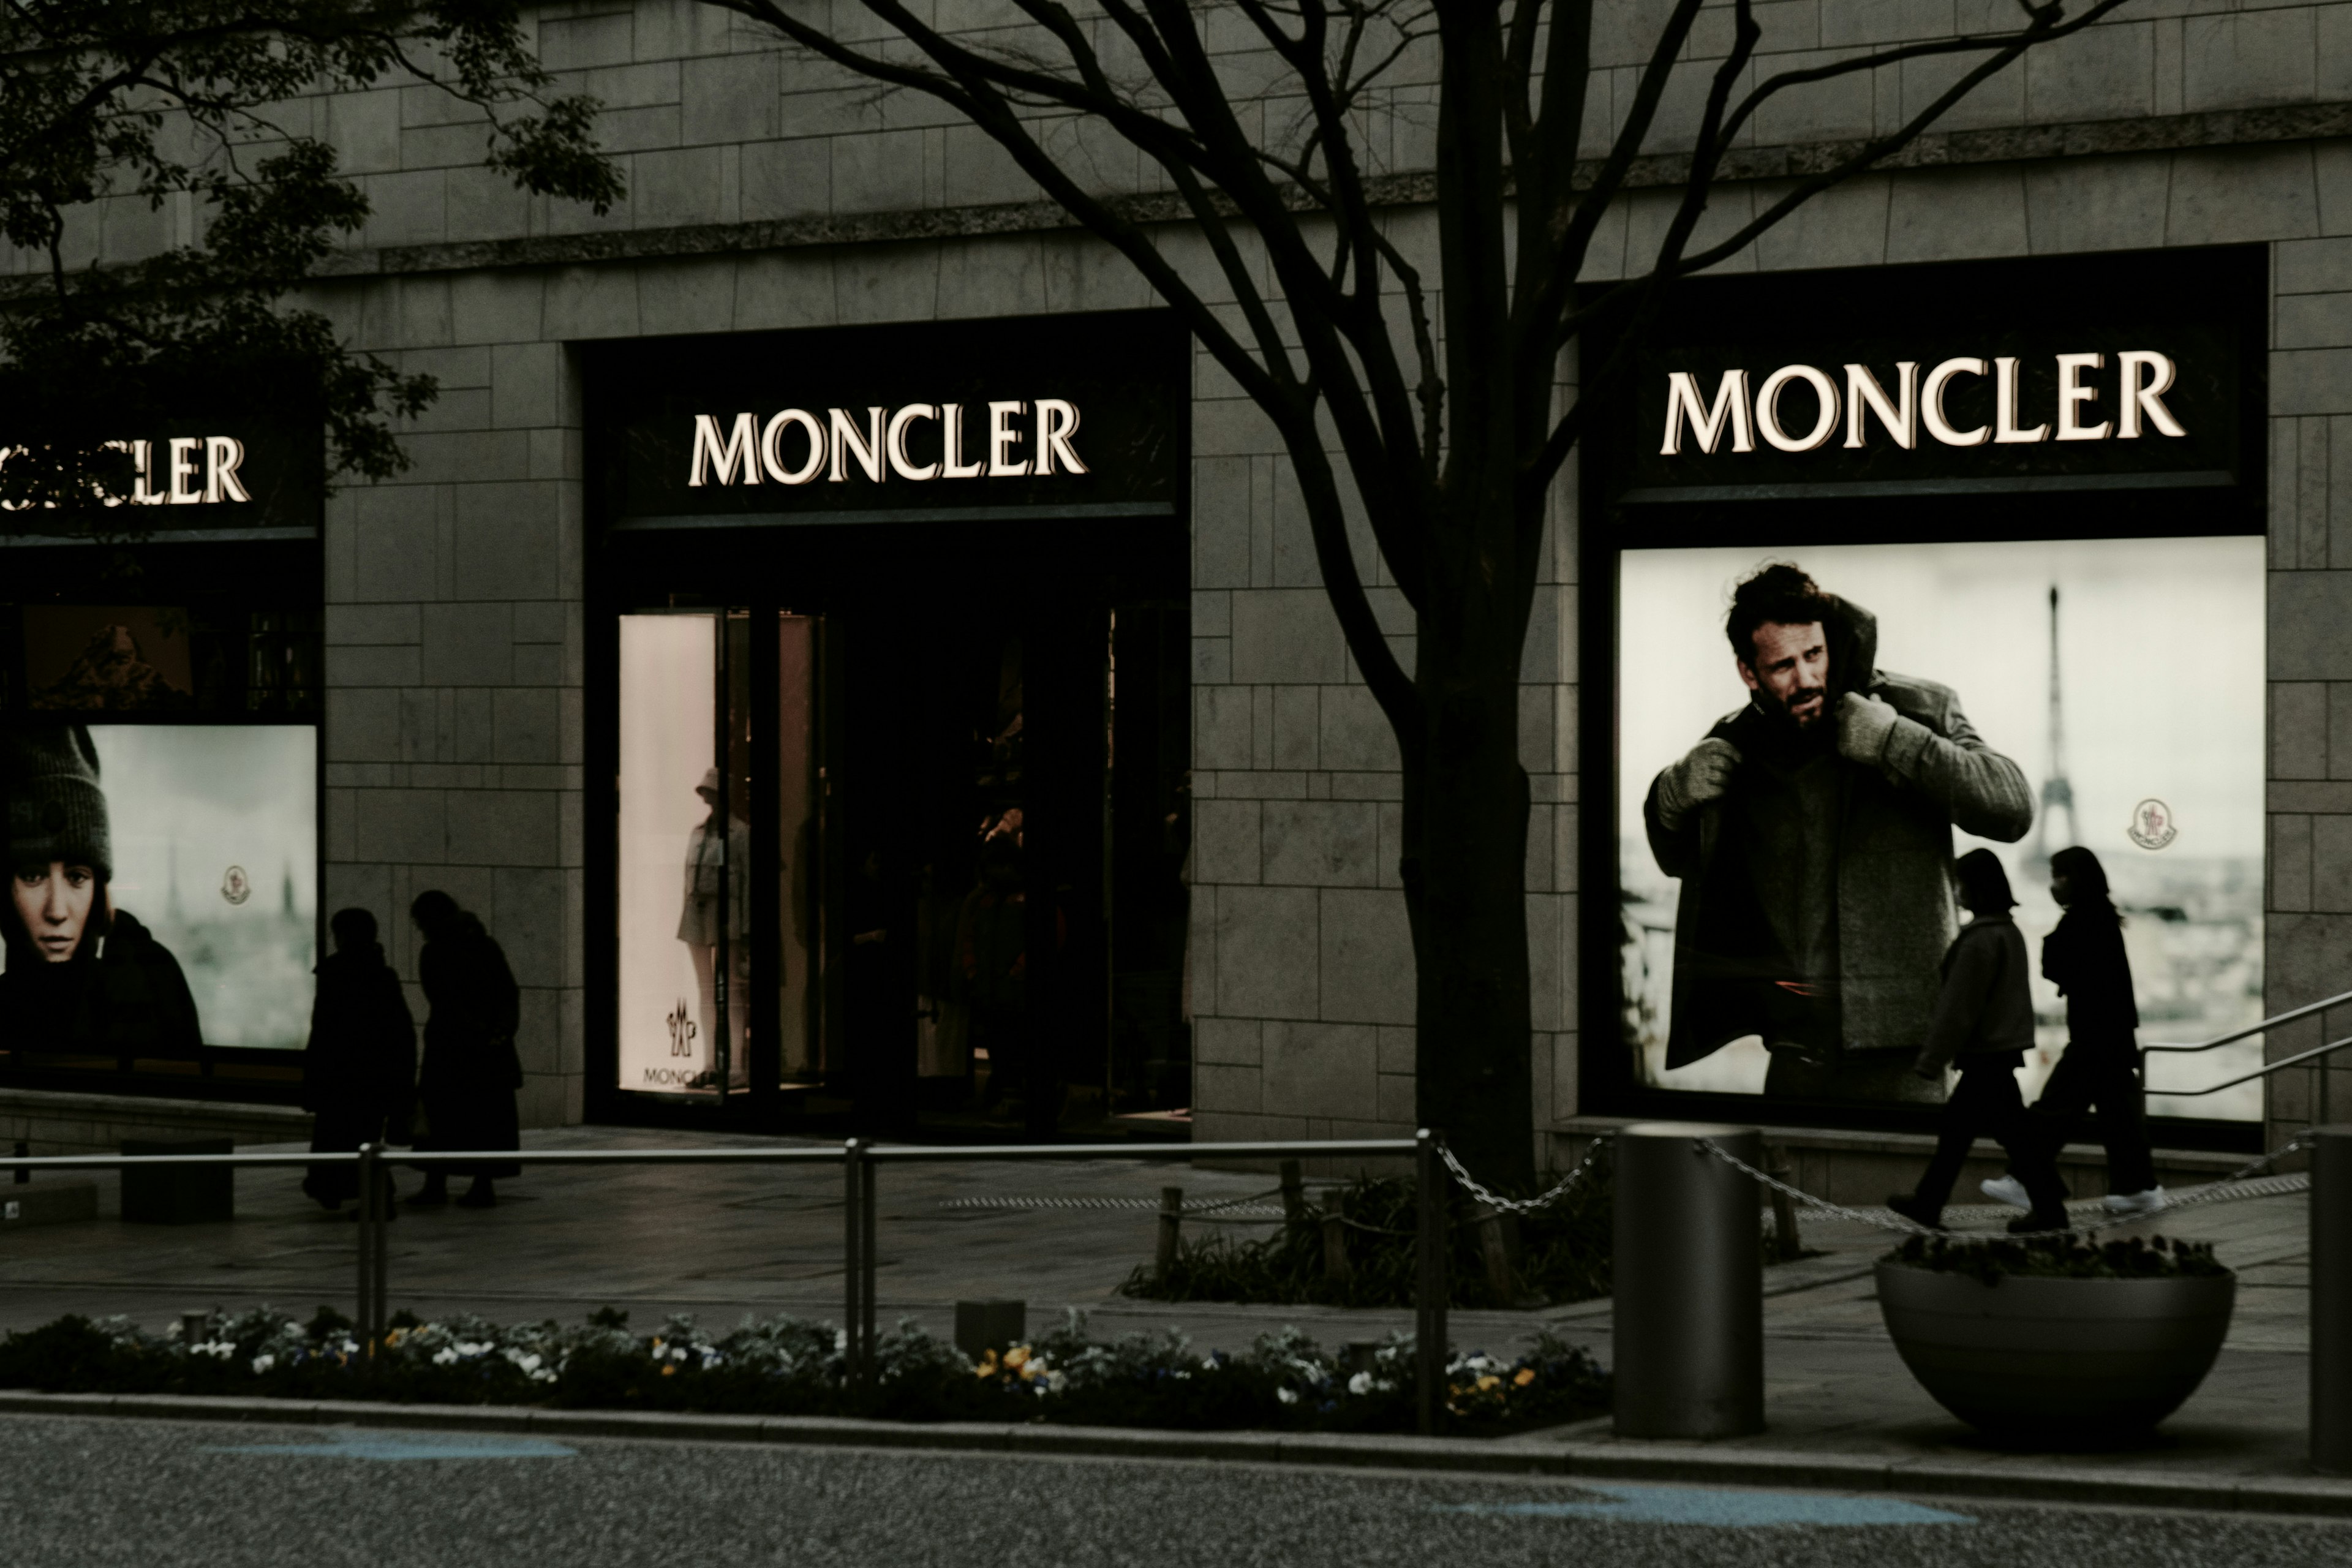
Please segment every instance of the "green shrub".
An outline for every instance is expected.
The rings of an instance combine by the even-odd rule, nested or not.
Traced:
[[[1129,1297],[1170,1301],[1201,1300],[1398,1308],[1414,1305],[1417,1275],[1415,1183],[1406,1177],[1357,1180],[1334,1194],[1348,1227],[1349,1277],[1336,1279],[1325,1268],[1322,1209],[1310,1208],[1302,1219],[1258,1240],[1237,1240],[1219,1230],[1181,1239],[1174,1267],[1164,1274],[1150,1264],[1139,1267],[1119,1289]],[[1605,1154],[1559,1201],[1518,1219],[1517,1300],[1499,1298],[1487,1276],[1477,1227],[1468,1223],[1466,1207],[1456,1203],[1449,1228],[1448,1295],[1454,1308],[1489,1309],[1562,1304],[1606,1296],[1611,1291],[1611,1218],[1614,1192]],[[1555,1175],[1526,1193],[1507,1191],[1501,1195],[1520,1198],[1549,1189]]]
[[[1913,1235],[1889,1253],[1886,1260],[1931,1271],[1966,1274],[1990,1285],[2002,1277],[2085,1279],[2150,1279],[2222,1276],[2231,1272],[2215,1258],[2211,1244],[2137,1236],[2096,1244],[2068,1237],[1969,1241]]]

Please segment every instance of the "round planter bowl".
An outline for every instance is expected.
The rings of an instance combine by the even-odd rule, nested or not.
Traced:
[[[1886,1326],[1904,1361],[1924,1388],[1951,1414],[1989,1434],[2075,1447],[2138,1437],[2175,1411],[2199,1387],[2223,1343],[2234,1303],[2235,1276],[2128,1279],[2001,1277],[1991,1286],[1968,1276],[1882,1261],[1876,1268],[1877,1293]]]

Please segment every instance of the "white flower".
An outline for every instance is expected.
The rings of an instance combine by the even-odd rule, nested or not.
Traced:
[[[190,1353],[208,1355],[224,1361],[232,1357],[236,1352],[235,1343],[223,1342],[207,1342],[194,1344],[190,1347]]]
[[[275,1363],[276,1358],[268,1352],[254,1357],[251,1363],[252,1373],[256,1375],[266,1373]]]
[[[526,1373],[537,1373],[541,1364],[541,1357],[536,1353],[527,1354],[509,1348],[506,1354],[510,1363]]]
[[[1374,1383],[1371,1373],[1368,1371],[1360,1371],[1350,1378],[1347,1386],[1350,1394],[1361,1396],[1371,1392]]]
[[[432,1363],[436,1365],[447,1365],[455,1363],[459,1358],[457,1351],[454,1348],[445,1348],[433,1356]]]
[[[488,1352],[492,1347],[486,1343],[476,1342],[461,1342],[453,1346],[457,1356],[469,1358],[480,1356]]]
[[[835,1344],[835,1350],[838,1352],[845,1352],[848,1347],[848,1336],[845,1330],[836,1330]]]
[[[1300,1396],[1295,1389],[1286,1385],[1277,1389],[1277,1397],[1281,1404],[1287,1405],[1297,1404]]]
[[[1066,1382],[1066,1374],[1060,1371],[1052,1371],[1046,1373],[1045,1382],[1053,1392],[1059,1393],[1065,1388]]]

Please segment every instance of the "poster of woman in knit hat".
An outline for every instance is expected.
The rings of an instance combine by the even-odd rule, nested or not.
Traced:
[[[136,1059],[190,1058],[202,1045],[298,1049],[302,1043],[317,945],[315,731],[304,726],[39,723],[22,720],[0,739],[0,790],[6,797],[10,896],[0,914],[0,1007],[10,1020],[11,1045]]]

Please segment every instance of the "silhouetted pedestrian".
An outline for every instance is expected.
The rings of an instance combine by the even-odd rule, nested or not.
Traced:
[[[401,983],[384,957],[373,915],[362,908],[337,910],[330,923],[337,951],[320,963],[310,1030],[304,1056],[304,1107],[314,1113],[313,1152],[352,1152],[368,1142],[406,1142],[413,1112],[417,1058],[415,1026]],[[303,1191],[331,1211],[360,1194],[356,1167],[346,1163],[310,1166],[303,1183]]]
[[[418,976],[429,1006],[419,1088],[426,1130],[416,1147],[432,1151],[502,1151],[520,1148],[515,1094],[523,1082],[514,1039],[519,1022],[519,992],[502,951],[476,917],[463,910],[446,891],[427,890],[413,900],[411,917],[426,942],[418,958]],[[494,1178],[519,1174],[520,1164],[499,1162],[457,1168],[474,1177],[470,1190],[456,1201],[462,1206],[487,1207],[495,1205]],[[423,1207],[445,1204],[450,1166],[426,1166],[425,1186],[407,1202]]]
[[[2004,870],[1990,851],[1979,848],[1963,857],[1955,867],[1961,901],[1973,914],[1944,955],[1942,985],[1930,1032],[1913,1066],[1923,1078],[1939,1078],[1948,1064],[1959,1068],[1959,1079],[1946,1102],[1937,1148],[1914,1193],[1891,1195],[1887,1206],[1924,1226],[1940,1226],[1943,1207],[1977,1137],[1987,1133],[2000,1142],[2032,1203],[2031,1213],[2010,1226],[2016,1231],[2064,1227],[2064,1191],[2043,1143],[2029,1131],[2015,1075],[2034,1037],[2023,937],[2008,912],[2015,906]]]
[[[2145,1119],[2134,984],[2122,933],[2123,920],[2112,902],[2105,869],[2090,848],[2071,846],[2052,856],[2052,896],[2066,911],[2042,946],[2042,969],[2066,1000],[2069,1042],[2028,1119],[2053,1160],[2084,1115],[2095,1110],[2099,1135],[2106,1152],[2109,1192],[2104,1205],[2116,1214],[2151,1214],[2164,1205],[2165,1194],[2156,1177]],[[2029,1201],[2012,1173],[1982,1184],[1987,1195],[2023,1207]]]

